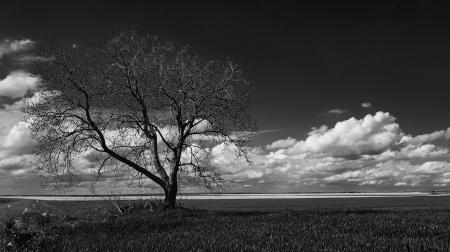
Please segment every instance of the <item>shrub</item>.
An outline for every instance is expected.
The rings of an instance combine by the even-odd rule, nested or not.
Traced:
[[[27,250],[35,251],[40,249],[45,240],[53,240],[56,238],[54,234],[51,234],[51,229],[57,226],[59,222],[56,215],[45,212],[40,212],[36,210],[26,208],[21,215],[7,220],[4,228],[4,232],[7,243],[7,247],[12,249]]]

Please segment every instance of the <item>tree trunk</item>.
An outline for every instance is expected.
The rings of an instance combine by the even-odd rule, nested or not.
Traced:
[[[176,201],[177,193],[178,191],[176,187],[174,188],[170,186],[169,186],[168,190],[165,190],[165,197],[164,201],[166,206],[171,209],[175,208],[176,206]]]

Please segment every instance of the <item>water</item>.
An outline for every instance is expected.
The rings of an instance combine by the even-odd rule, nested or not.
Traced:
[[[184,195],[182,194],[177,197],[180,199],[191,200],[225,199],[223,200],[236,199],[317,199],[324,198],[322,199],[331,198],[358,198],[403,197],[434,196],[446,196],[450,194],[442,194],[436,195],[428,193],[416,192],[407,192],[405,193],[302,193],[280,194],[198,194]],[[111,199],[129,200],[144,199],[162,199],[164,196],[149,196],[145,195],[139,196],[122,195],[112,196],[73,196],[67,195],[69,196],[0,196],[2,198],[13,198],[37,200],[68,201],[91,201]]]

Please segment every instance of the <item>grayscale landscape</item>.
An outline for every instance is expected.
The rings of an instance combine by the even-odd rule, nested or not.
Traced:
[[[126,1],[18,0],[1,3],[0,28],[0,251],[450,251],[450,21],[450,2],[434,0],[341,1],[323,0],[273,1]]]

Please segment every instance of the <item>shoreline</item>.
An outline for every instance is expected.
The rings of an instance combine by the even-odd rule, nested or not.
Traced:
[[[186,200],[209,200],[252,199],[319,199],[342,198],[379,198],[402,197],[432,197],[449,196],[450,194],[446,193],[440,194],[413,192],[408,192],[404,193],[300,193],[278,194],[181,194],[176,198]],[[19,195],[6,195],[4,196],[0,196],[0,198],[37,200],[50,201],[91,201],[112,199],[125,200],[150,199],[163,199],[163,195],[97,195],[67,195],[63,196],[39,195],[34,196],[30,195],[25,196]]]

